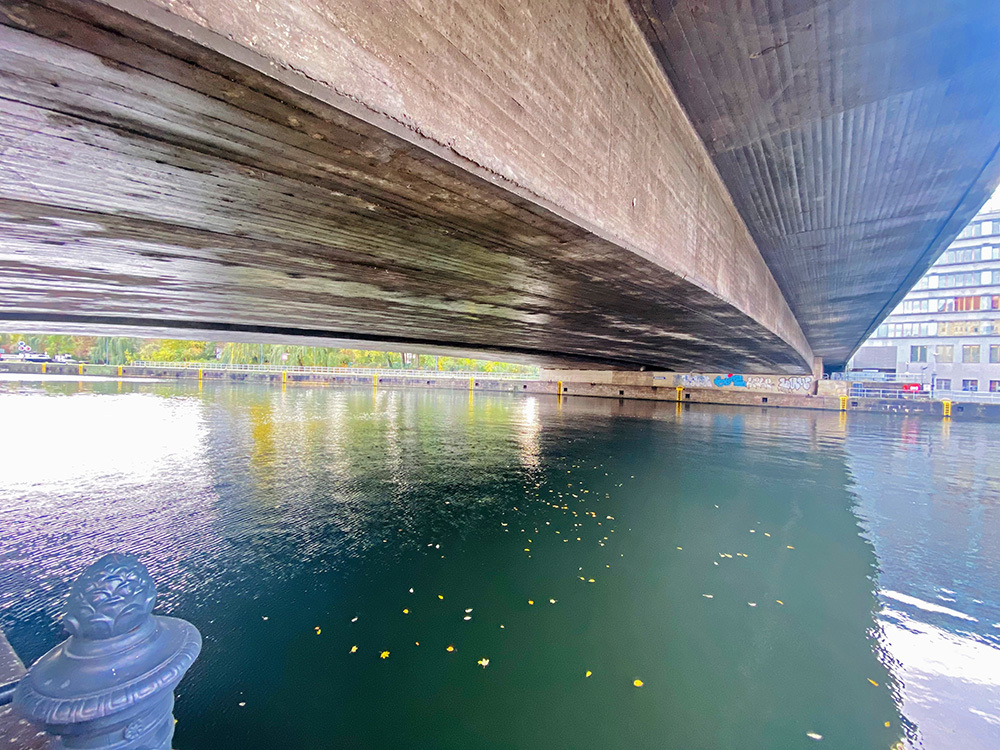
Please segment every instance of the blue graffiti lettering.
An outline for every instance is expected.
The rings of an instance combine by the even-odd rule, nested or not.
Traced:
[[[718,387],[731,386],[742,387],[746,387],[747,385],[742,375],[735,375],[731,373],[727,377],[719,376],[715,377],[714,384]]]

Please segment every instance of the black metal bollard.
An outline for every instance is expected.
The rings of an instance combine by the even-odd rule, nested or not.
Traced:
[[[57,747],[96,750],[170,750],[174,730],[173,708],[175,687],[201,651],[201,635],[193,625],[180,619],[151,615],[156,596],[156,587],[146,568],[132,555],[107,554],[86,569],[71,588],[63,625],[72,636],[39,659],[15,688],[13,701],[16,712],[58,737]]]

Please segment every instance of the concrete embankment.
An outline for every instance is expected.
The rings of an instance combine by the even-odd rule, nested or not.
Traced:
[[[350,374],[323,372],[225,370],[150,366],[132,366],[22,363],[0,362],[0,372],[88,377],[145,378],[164,380],[195,380],[204,383],[260,382],[278,385],[397,387],[558,395],[562,397],[592,397],[726,405],[923,415],[940,418],[945,416],[942,402],[923,399],[887,399],[850,397],[846,381],[813,380],[809,377],[715,375],[666,373],[596,371],[542,371],[542,379],[520,380],[491,378],[486,373],[475,373],[467,377],[451,377],[381,374]],[[951,417],[958,420],[969,419],[1000,421],[1000,404],[959,402],[951,404]]]

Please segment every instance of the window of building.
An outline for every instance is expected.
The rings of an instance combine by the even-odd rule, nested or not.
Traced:
[[[887,337],[897,338],[923,337],[936,335],[936,323],[889,323],[887,329]]]
[[[936,387],[940,390],[951,390],[951,379],[947,378],[938,378],[936,381]]]
[[[937,363],[954,363],[954,349],[953,345],[938,345],[935,349],[935,359]]]
[[[963,345],[962,350],[963,360],[962,358],[963,363],[976,363],[980,362],[980,345]]]
[[[989,391],[993,393],[1000,392],[1000,380],[990,380]]]
[[[966,248],[951,250],[947,251],[944,256],[944,263],[948,264],[978,262],[983,258],[983,250],[979,247]]]
[[[971,392],[978,392],[978,380],[972,379],[963,379],[962,384],[962,391]]]
[[[925,275],[918,281],[914,287],[914,289],[925,289],[929,288],[930,280],[931,277]]]
[[[937,324],[937,335],[942,336],[955,336],[982,335],[986,324],[982,321],[954,321],[952,322],[944,322]]]
[[[976,286],[981,283],[981,274],[978,272],[961,273],[943,274],[939,276],[938,281],[939,288],[950,288]],[[996,271],[992,273],[998,279],[992,283],[1000,283],[1000,271]]]
[[[990,283],[994,285],[1000,284],[1000,271],[994,270],[991,275],[991,279]]]
[[[1000,345],[990,345],[989,358],[989,363],[1000,363]]]
[[[921,300],[905,300],[903,303],[901,312],[905,314],[912,313],[931,312],[931,300],[927,299],[923,299]]]
[[[923,363],[927,362],[927,345],[915,345],[910,347],[910,363]]]
[[[981,296],[970,296],[968,297],[959,297],[955,298],[955,311],[960,312],[971,311],[980,309],[981,300]]]

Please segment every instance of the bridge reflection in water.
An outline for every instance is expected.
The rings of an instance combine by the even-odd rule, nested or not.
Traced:
[[[184,747],[385,747],[791,747],[822,734],[825,747],[889,747],[904,735],[929,747],[989,747],[1000,717],[997,658],[1000,450],[987,439],[988,426],[961,422],[943,436],[941,423],[872,415],[683,406],[626,401],[377,389],[278,389],[167,384],[7,384],[0,393],[0,410],[20,432],[5,431],[3,454],[13,468],[0,492],[0,529],[7,551],[0,561],[0,625],[27,662],[60,639],[56,617],[69,583],[82,566],[109,548],[133,551],[162,583],[161,609],[196,623],[206,642],[177,699],[178,744]]]

